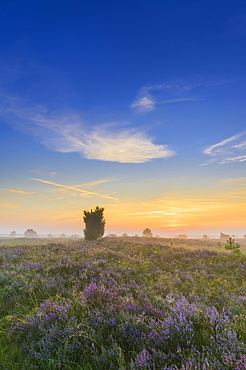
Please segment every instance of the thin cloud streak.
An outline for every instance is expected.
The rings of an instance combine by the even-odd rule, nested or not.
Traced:
[[[224,179],[219,181],[220,183],[228,185],[232,185],[245,186],[246,184],[246,177],[242,177],[238,178]]]
[[[11,204],[0,204],[0,208],[19,208],[20,206],[19,205]]]
[[[187,228],[192,228],[203,225],[206,226],[213,224],[219,227],[236,225],[241,218],[245,216],[245,193],[236,199],[233,192],[229,193],[218,187],[216,193],[204,194],[199,197],[194,197],[190,194],[182,195],[175,193],[166,194],[161,198],[148,202],[136,202],[118,203],[110,205],[108,212],[108,219],[113,224],[117,224],[117,217],[114,216],[119,214],[119,220],[123,218],[123,222],[136,228],[142,228],[144,224],[151,228],[170,228],[174,229]]]
[[[204,150],[204,154],[212,155],[216,155],[221,152],[221,150],[216,148],[224,147],[227,144],[233,141],[241,136],[241,134],[238,134],[231,137],[220,142],[209,147]]]
[[[215,208],[214,204],[209,205],[204,203],[199,205],[194,204],[190,206],[186,205],[183,206],[185,207],[178,207],[166,206],[167,210],[157,210],[153,211],[137,212],[132,213],[132,214],[139,215],[166,215],[176,215],[186,213],[192,213],[201,212],[206,210],[207,211]],[[217,208],[224,208],[228,206],[225,204],[219,204],[221,205],[216,205]]]
[[[218,162],[220,164],[238,163],[246,161],[246,132],[242,132],[232,136],[226,139],[208,147],[203,151],[203,154],[208,155],[212,158],[208,162],[203,164],[204,165],[214,162]]]
[[[160,101],[157,103],[164,104],[168,104],[181,102],[185,102],[200,101],[205,99],[203,99],[198,97],[195,97],[191,98],[185,98],[169,99],[161,101]]]
[[[77,189],[81,187],[91,187],[96,186],[101,184],[110,182],[120,180],[118,179],[104,179],[100,180],[97,180],[93,182],[86,183],[73,185],[72,186]],[[53,188],[55,189],[50,189],[49,192],[54,193],[62,193],[68,191],[68,189],[62,188],[56,189],[58,188]]]
[[[85,183],[77,185],[74,186],[77,188],[86,186],[91,187],[101,184],[110,182],[120,180],[118,179],[105,179],[101,180],[98,180],[93,182]]]
[[[119,200],[119,199],[106,195],[97,193],[84,190],[80,189],[70,186],[60,184],[48,181],[35,178],[29,178],[32,180],[47,184],[53,185],[56,186],[70,190],[83,193],[85,195],[91,195],[98,196],[102,198],[115,200]]]
[[[154,144],[152,139],[145,134],[134,129],[115,129],[122,124],[96,126],[89,129],[78,114],[64,114],[57,115],[48,113],[44,106],[39,105],[26,107],[20,99],[16,99],[6,96],[0,95],[0,113],[10,125],[14,126],[23,132],[38,138],[42,144],[51,150],[64,153],[78,152],[86,159],[123,163],[144,163],[159,158],[169,158],[176,154],[165,145],[160,145]],[[146,107],[152,104],[144,99]]]
[[[242,156],[241,156],[229,158],[224,159],[221,163],[222,164],[236,162],[245,162],[246,160],[246,155]]]
[[[31,194],[35,194],[35,192],[29,192],[18,190],[16,190],[3,188],[0,190],[2,190],[13,193],[22,194],[28,195]]]
[[[47,201],[55,201],[60,200],[65,198],[63,197],[53,198],[45,197],[43,198]]]

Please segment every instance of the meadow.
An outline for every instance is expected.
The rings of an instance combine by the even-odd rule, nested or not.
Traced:
[[[141,238],[106,238],[92,242],[81,239],[5,239],[0,240],[0,303],[1,307],[0,326],[0,369],[9,370],[31,369],[124,370],[213,370],[246,370],[246,246],[242,246],[242,254],[236,254],[225,250],[223,244],[210,240],[149,239]]]

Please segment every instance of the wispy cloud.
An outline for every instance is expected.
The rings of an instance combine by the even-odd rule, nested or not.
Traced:
[[[239,222],[240,218],[245,216],[245,193],[236,199],[233,192],[229,193],[220,188],[217,191],[210,194],[201,194],[195,197],[189,193],[185,194],[173,193],[166,194],[161,198],[153,200],[149,202],[141,202],[117,203],[110,205],[107,210],[107,218],[112,224],[117,223],[117,214],[121,215],[124,219],[125,224],[133,225],[140,228],[146,225],[151,228],[163,228],[164,231],[167,228],[175,230],[183,228],[205,227],[213,225],[220,226],[227,226],[231,227]]]
[[[220,163],[224,164],[226,163],[241,162],[245,162],[246,160],[246,155],[243,156],[231,157],[225,159]]]
[[[139,113],[145,112],[149,112],[154,110],[156,105],[156,103],[155,99],[151,96],[140,96],[131,104],[131,108],[135,111]]]
[[[204,99],[197,97],[190,97],[188,98],[183,98],[169,99],[161,101],[158,102],[161,104],[169,104],[174,103],[185,102],[200,101]]]
[[[141,88],[139,93],[138,93],[137,97],[134,101],[130,106],[130,107],[134,112],[139,113],[144,113],[149,112],[155,110],[157,101],[153,94],[154,91],[161,90],[163,89],[163,85],[149,85]]]
[[[104,161],[124,163],[143,163],[158,158],[168,158],[174,155],[173,151],[168,149],[167,145],[158,145],[153,143],[151,139],[141,132],[137,132],[132,129],[117,131],[114,132],[113,129],[105,126],[101,127],[96,127],[88,133],[81,125],[67,124],[59,124],[56,128],[53,121],[53,135],[45,135],[43,142],[46,146],[52,150],[65,153],[74,152],[79,152],[84,158]]]
[[[204,150],[204,154],[215,155],[219,154],[225,151],[227,149],[225,149],[226,144],[228,144],[237,139],[242,135],[240,134],[238,134],[233,136],[218,143],[211,146],[210,146]]]
[[[20,206],[19,205],[11,204],[0,204],[0,208],[19,208]]]
[[[177,103],[182,102],[189,102],[193,101],[202,100],[201,97],[186,95],[192,90],[192,86],[181,84],[183,83],[179,83],[171,82],[173,83],[166,84],[150,85],[142,87],[136,98],[130,107],[135,113],[146,113],[155,110],[158,105],[167,104]],[[169,98],[164,99],[165,95]],[[160,96],[157,96],[158,91]]]
[[[152,140],[142,133],[135,132],[135,130],[127,130],[115,133],[108,133],[101,129],[94,131],[87,139],[87,146],[85,149],[86,157],[90,159],[95,159],[107,161],[112,161],[122,163],[142,163],[147,162],[153,159],[162,158],[168,158],[174,155],[174,151],[170,150],[166,145],[158,145],[153,143]]]
[[[91,196],[96,196],[107,199],[118,200],[117,198],[111,197],[111,196],[98,193],[92,192],[85,190],[84,190],[71,186],[60,184],[49,181],[39,179],[35,178],[29,178],[32,180],[47,184],[52,185],[70,190],[72,190],[76,192],[82,193],[86,196],[90,195]]]
[[[79,185],[75,185],[76,188],[83,187],[91,187],[96,186],[100,184],[106,183],[114,181],[116,181],[119,179],[100,179],[102,180],[97,180],[92,182],[80,184]]]
[[[43,106],[39,105],[29,107],[23,104],[22,100],[6,96],[0,95],[0,114],[5,117],[5,120],[27,134],[37,137],[41,143],[51,150],[66,153],[75,152],[79,153],[85,158],[95,160],[124,163],[142,163],[159,158],[168,158],[174,155],[174,151],[170,150],[166,145],[160,145],[154,144],[153,139],[149,137],[144,132],[140,132],[135,129],[123,129],[121,124],[117,123],[114,125],[103,125],[91,127],[84,123],[79,114],[50,114]],[[146,110],[148,105],[150,110],[151,103],[145,100]]]
[[[60,197],[54,198],[45,197],[43,198],[47,200],[45,201],[55,201],[59,200],[64,199],[64,197]]]
[[[203,153],[210,156],[211,158],[206,164],[213,162],[217,162],[221,164],[225,164],[239,162],[246,162],[246,132],[242,132],[210,146],[205,149]]]
[[[13,193],[22,194],[27,194],[25,195],[30,194],[35,194],[35,192],[29,192],[20,190],[16,190],[3,188],[0,190],[2,190]]]
[[[164,216],[175,216],[183,214],[194,213],[196,213],[213,209],[216,206],[213,204],[208,204],[203,200],[198,203],[196,199],[192,200],[189,199],[190,204],[186,204],[184,200],[182,200],[184,204],[185,205],[181,206],[175,205],[175,202],[173,202],[173,205],[166,205],[165,208],[166,209],[149,211],[138,212],[134,212],[133,214],[138,215],[145,215],[149,216],[151,215],[155,215],[159,217]],[[221,205],[217,205],[217,207],[222,208],[226,207],[226,205],[224,204],[219,204]],[[192,203],[193,200],[193,205]]]
[[[246,184],[246,177],[242,177],[240,178],[233,178],[220,180],[220,184],[221,183],[228,185],[245,186]]]

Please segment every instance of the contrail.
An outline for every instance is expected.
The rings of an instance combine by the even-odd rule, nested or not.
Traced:
[[[80,189],[70,186],[60,184],[52,182],[39,179],[35,178],[29,178],[32,180],[37,181],[48,184],[64,188],[71,190],[72,190],[86,194],[95,195],[103,198],[115,200],[119,200],[120,199],[116,198],[106,195],[97,193],[84,190]]]

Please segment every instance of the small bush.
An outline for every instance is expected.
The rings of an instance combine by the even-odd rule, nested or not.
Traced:
[[[227,243],[225,245],[225,249],[227,250],[231,250],[234,254],[239,255],[241,254],[240,246],[241,248],[240,244],[236,243],[235,242],[233,238],[232,240],[231,236],[227,241]]]

